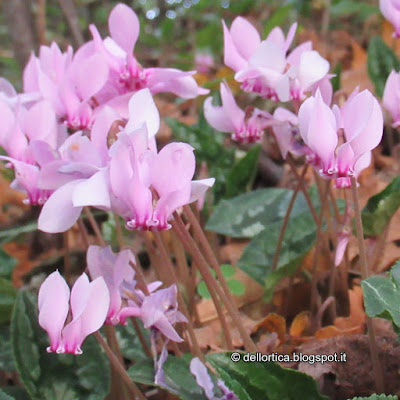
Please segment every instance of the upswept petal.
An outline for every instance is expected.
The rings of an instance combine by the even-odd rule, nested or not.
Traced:
[[[125,50],[128,54],[132,53],[139,35],[140,27],[139,19],[133,10],[125,4],[120,3],[113,8],[109,16],[108,23],[109,31],[112,38],[115,42]]]
[[[252,24],[242,17],[236,17],[232,23],[230,30],[230,34],[232,38],[234,44],[236,48],[239,53],[244,59],[248,60],[256,50],[260,44],[261,40],[259,34]]]
[[[231,120],[229,114],[228,116],[222,106],[214,106],[212,103],[212,97],[208,97],[204,103],[204,115],[208,123],[215,129],[221,132],[235,132],[235,126]]]
[[[223,26],[224,40],[224,64],[235,71],[238,71],[247,67],[247,60],[240,54],[234,42],[230,32],[226,25],[224,21],[222,21]]]
[[[193,177],[195,170],[195,158],[192,147],[185,143],[170,143],[162,148],[152,162],[150,174],[152,184],[157,193],[161,197],[168,193],[178,190],[189,184]]]
[[[271,41],[263,41],[258,47],[249,60],[249,64],[254,66],[261,67],[275,71],[281,73],[285,70],[286,64],[286,59],[285,52],[282,47]]]
[[[82,100],[88,100],[98,92],[100,91],[107,81],[109,70],[106,62],[100,54],[94,54],[77,65],[74,66],[74,72],[73,79],[77,86],[78,91]]]
[[[223,108],[227,117],[232,121],[236,129],[240,129],[244,125],[245,113],[241,108],[239,108],[229,87],[226,83],[221,83],[220,87],[220,91],[222,103]]]
[[[69,300],[70,292],[67,284],[58,271],[56,271],[49,275],[40,287],[38,296],[39,318],[39,325],[48,333],[50,340],[50,346],[46,351],[60,352],[62,349],[61,332],[68,314],[69,308]]]
[[[305,142],[321,159],[326,170],[332,167],[335,151],[338,142],[336,120],[332,111],[323,101],[320,91],[318,90],[314,99],[310,98],[304,102],[299,111],[299,122],[300,132]]]
[[[213,186],[215,182],[215,178],[208,178],[204,179],[191,181],[191,188],[190,197],[188,201],[188,205],[189,204],[202,198],[205,194],[207,190]]]
[[[343,122],[346,139],[350,142],[357,160],[359,156],[366,152],[375,148],[381,141],[383,133],[383,118],[381,109],[376,99],[368,90],[364,90],[352,99],[351,103],[344,109],[342,114],[343,118]]]
[[[32,106],[27,112],[23,122],[23,129],[27,136],[31,140],[44,140],[50,144],[55,149],[57,145],[57,131],[56,116],[50,102],[46,101],[41,101]]]
[[[38,223],[38,229],[44,232],[51,233],[55,233],[64,232],[73,226],[78,219],[82,210],[82,207],[74,207],[72,200],[73,193],[77,184],[83,180],[76,180],[62,186],[51,195],[44,205],[39,216]]]
[[[111,205],[109,193],[108,176],[108,169],[102,169],[87,180],[83,180],[75,186],[72,196],[72,202],[75,207],[92,206],[96,207],[100,207],[109,209]]]
[[[307,51],[303,52],[300,58],[298,78],[302,88],[305,92],[310,90],[311,86],[322,79],[329,71],[330,66],[328,61],[321,57],[317,51]]]
[[[71,294],[71,305],[75,302],[73,296],[78,297],[76,301],[79,305],[81,311],[63,330],[62,335],[64,344],[65,352],[69,353],[78,354],[82,353],[81,347],[83,342],[87,336],[101,328],[104,323],[108,312],[110,300],[109,292],[103,278],[100,277],[91,282],[86,288],[88,292],[86,297],[81,299],[82,293],[76,291]],[[86,300],[84,305],[82,300]]]
[[[129,119],[124,129],[128,133],[137,128],[144,123],[146,124],[148,132],[149,137],[153,137],[158,131],[160,126],[160,118],[158,110],[154,102],[153,98],[149,89],[142,89],[134,94],[131,98],[129,102]]]

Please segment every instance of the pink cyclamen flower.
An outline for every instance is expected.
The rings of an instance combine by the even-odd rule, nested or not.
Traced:
[[[281,107],[275,109],[273,116],[273,123],[272,127],[280,151],[283,159],[286,159],[288,152],[298,156],[310,154],[310,149],[304,144],[299,131],[297,115],[286,109]]]
[[[178,310],[177,293],[177,288],[175,284],[166,289],[161,289],[144,298],[141,308],[141,318],[145,328],[153,328],[160,332],[169,339],[176,342],[182,342],[183,340],[172,326],[176,323],[183,322],[188,322],[185,316]]]
[[[367,89],[358,94],[357,89],[340,109],[335,105],[332,110],[323,100],[320,92],[318,90],[315,97],[311,97],[304,102],[300,108],[298,117],[301,136],[308,147],[312,150],[313,154],[309,161],[318,168],[321,175],[326,178],[338,179],[337,185],[341,187],[349,187],[351,177],[356,177],[370,162],[370,152],[380,143],[383,132],[383,121],[382,112],[377,101]]]
[[[97,54],[103,57],[110,70],[107,83],[97,97],[101,105],[111,100],[115,101],[119,95],[122,102],[130,99],[121,95],[132,93],[144,88],[149,88],[152,93],[171,92],[183,98],[194,98],[201,94],[207,94],[208,90],[199,88],[193,77],[195,70],[187,72],[172,68],[143,68],[137,60],[133,53],[139,34],[140,27],[138,18],[134,11],[126,5],[120,3],[113,8],[109,16],[108,23],[110,36],[103,40],[95,26],[91,24],[90,29],[94,40],[84,46],[84,54]]]
[[[196,52],[195,57],[195,63],[196,69],[198,72],[206,74],[207,73],[215,66],[214,60],[212,55],[208,53],[200,52]]]
[[[329,69],[329,63],[313,50],[311,42],[304,43],[297,47],[287,56],[288,50],[294,38],[297,24],[292,25],[286,38],[281,29],[277,27],[272,30],[266,39],[262,41],[257,31],[248,21],[241,17],[236,17],[229,30],[223,22],[224,36],[224,63],[236,72],[235,79],[242,83],[243,90],[257,93],[264,97],[278,101],[301,100],[305,97],[305,93],[313,90],[327,76]]]
[[[395,30],[393,34],[394,37],[399,38],[400,36],[400,1],[398,0],[380,0],[380,9],[383,15],[393,26]]]
[[[71,293],[67,284],[57,270],[47,277],[40,288],[38,297],[39,317],[39,324],[48,333],[50,340],[50,345],[47,349],[48,352],[82,354],[81,346],[87,336],[100,329],[106,319],[110,302],[110,298],[108,290],[103,278],[98,278],[90,283],[86,274],[82,274],[75,283],[71,291]],[[70,311],[72,319],[65,327],[63,327]]]
[[[109,177],[113,201],[112,208],[127,221],[126,227],[130,229],[147,230],[165,230],[171,227],[168,221],[176,209],[199,199],[214,182],[214,178],[192,181],[195,169],[195,159],[192,147],[185,143],[169,143],[157,153],[154,137],[159,127],[159,114],[148,89],[144,89],[133,95],[129,103],[130,117],[122,132],[118,134],[118,139],[110,149],[111,161],[110,159]]]
[[[93,280],[101,276],[104,280],[110,294],[110,305],[107,316],[106,323],[109,324],[115,324],[119,323],[119,314],[122,308],[121,287],[124,282],[132,283],[135,274],[130,262],[135,262],[135,258],[133,254],[130,250],[125,250],[121,251],[117,254],[114,254],[110,246],[102,248],[101,247],[91,245],[87,252],[87,263],[90,274]]]
[[[260,141],[265,128],[271,125],[271,114],[257,109],[252,110],[251,116],[247,118],[246,114],[236,103],[232,93],[226,83],[221,83],[220,90],[222,102],[222,106],[214,106],[212,103],[212,98],[208,97],[205,101],[204,106],[204,114],[206,119],[211,126],[221,132],[228,132],[232,134],[232,139],[241,143],[251,143]]]
[[[52,192],[46,189],[40,188],[38,184],[39,170],[34,149],[38,142],[43,142],[51,149],[55,149],[65,136],[66,133],[64,127],[57,126],[56,116],[51,105],[48,101],[39,101],[27,108],[21,103],[16,103],[15,105],[0,98],[0,116],[2,123],[0,130],[0,144],[6,151],[9,156],[1,156],[0,158],[9,162],[7,165],[13,168],[15,172],[15,179],[12,184],[13,188],[24,192],[28,195],[24,202],[35,205],[44,203]]]
[[[51,103],[58,117],[70,128],[75,130],[91,128],[93,121],[93,109],[98,105],[93,98],[105,85],[108,75],[108,67],[103,57],[97,54],[89,54],[82,48],[74,55],[71,47],[63,54],[56,44],[52,43],[50,47],[42,46],[38,58],[32,55],[24,70],[24,92],[29,93],[38,93]]]
[[[389,75],[385,85],[383,96],[383,104],[386,109],[391,115],[393,122],[392,126],[397,128],[400,124],[400,74],[393,70]]]
[[[123,307],[119,315],[120,322],[124,324],[127,317],[138,317],[142,319],[145,328],[152,328],[155,333],[161,333],[167,338],[176,342],[182,342],[183,340],[178,334],[174,328],[175,323],[184,322],[188,322],[183,314],[178,311],[177,292],[177,288],[175,284],[166,289],[160,289],[156,291],[162,282],[157,281],[148,285],[149,295],[147,296],[142,292],[129,286],[127,283],[123,289],[124,295],[128,299],[127,306]]]

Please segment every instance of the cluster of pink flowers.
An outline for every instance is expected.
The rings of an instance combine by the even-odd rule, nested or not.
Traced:
[[[82,354],[81,346],[87,336],[101,328],[104,323],[116,325],[120,323],[125,324],[128,317],[140,317],[145,328],[149,328],[156,334],[161,333],[169,340],[179,342],[183,340],[172,326],[179,322],[187,322],[186,318],[177,309],[177,289],[175,285],[165,289],[158,289],[162,284],[159,280],[148,285],[148,295],[137,289],[133,270],[130,264],[136,262],[131,250],[123,250],[116,255],[112,251],[110,246],[103,248],[96,246],[90,246],[87,255],[88,268],[93,281],[89,282],[88,276],[84,273],[79,277],[70,291],[67,284],[58,271],[53,272],[44,282],[40,288],[38,300],[39,308],[39,324],[48,333],[50,340],[49,352]],[[65,325],[66,320],[70,321]]]
[[[23,74],[24,93],[18,94],[6,80],[0,80],[0,115],[2,119],[0,130],[0,144],[8,153],[3,158],[16,173],[12,187],[26,191],[28,203],[43,205],[39,220],[39,229],[51,233],[67,231],[76,221],[85,205],[113,211],[125,218],[127,229],[162,230],[170,228],[168,221],[176,209],[200,198],[213,183],[213,179],[194,181],[195,159],[192,148],[184,143],[171,143],[158,152],[155,137],[160,125],[159,114],[152,97],[155,93],[167,91],[187,99],[209,92],[198,87],[193,77],[194,71],[186,72],[170,68],[143,68],[132,53],[139,34],[139,22],[135,12],[125,5],[119,3],[111,12],[109,18],[110,37],[102,39],[95,26],[89,27],[94,38],[74,52],[70,47],[63,53],[55,43],[40,48],[39,58],[32,54]]]
[[[292,101],[298,114],[282,107],[277,107],[272,115],[260,109],[249,107],[244,111],[238,106],[227,84],[221,84],[220,93],[222,102],[221,106],[213,105],[212,98],[207,98],[204,105],[204,113],[209,124],[219,131],[231,133],[232,139],[240,143],[250,143],[260,141],[266,128],[271,127],[284,160],[289,152],[296,156],[306,156],[306,161],[314,167],[324,179],[335,179],[336,187],[345,188],[350,186],[352,177],[357,178],[361,171],[369,165],[371,160],[371,151],[380,143],[383,132],[383,116],[378,102],[368,90],[359,93],[357,88],[342,106],[331,105],[333,94],[329,71],[329,63],[313,49],[311,42],[305,42],[289,51],[295,35],[297,24],[292,24],[286,37],[280,28],[274,28],[263,42],[254,27],[242,17],[236,17],[229,30],[223,22],[225,46],[224,51],[224,63],[235,71],[235,79],[242,83],[242,89],[273,100],[283,102]],[[393,114],[396,122],[400,119],[398,104],[398,74],[393,72],[389,78],[392,84],[385,90],[384,102]]]

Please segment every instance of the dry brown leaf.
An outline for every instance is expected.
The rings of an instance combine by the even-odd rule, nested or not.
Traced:
[[[335,319],[334,326],[343,332],[350,331],[354,333],[358,332],[362,333],[365,329],[365,321],[366,317],[363,304],[363,295],[362,290],[360,286],[354,286],[353,289],[349,290],[350,312],[349,317],[339,317]]]
[[[261,321],[255,325],[253,332],[257,332],[261,330],[271,332],[276,332],[281,343],[285,343],[286,333],[286,323],[285,319],[281,316],[275,313],[270,313]]]
[[[319,340],[341,335],[342,334],[340,330],[336,327],[332,325],[330,325],[322,328],[315,332],[314,336]]]
[[[289,333],[290,335],[295,337],[300,336],[302,336],[304,333],[308,328],[310,324],[310,312],[308,311],[304,311],[296,315],[296,316],[292,322],[290,328]]]

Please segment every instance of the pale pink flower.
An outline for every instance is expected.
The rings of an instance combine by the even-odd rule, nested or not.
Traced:
[[[397,128],[400,124],[400,74],[393,70],[389,75],[385,85],[383,96],[383,104],[387,111],[390,113],[393,120],[392,126]]]
[[[400,0],[380,0],[379,5],[380,5],[380,9],[383,15],[393,26],[395,30],[393,34],[394,37],[399,38],[400,36]]]
[[[205,101],[204,106],[204,115],[209,124],[215,129],[222,132],[228,132],[232,134],[232,139],[241,143],[251,143],[260,141],[265,128],[271,125],[272,116],[268,113],[260,110],[256,108],[251,111],[249,118],[244,111],[238,107],[232,93],[226,83],[221,83],[220,90],[222,102],[222,106],[214,106],[212,103],[212,98],[208,97]]]
[[[275,28],[263,42],[257,31],[248,21],[241,17],[236,17],[229,30],[223,22],[224,36],[224,63],[236,72],[235,79],[242,83],[242,90],[257,93],[264,97],[273,99],[277,101],[300,100],[305,99],[305,93],[312,91],[327,76],[329,69],[329,63],[313,50],[311,42],[303,43],[287,55],[288,50],[293,40],[297,26],[297,24],[292,25],[286,38],[280,28]]]
[[[308,159],[318,170],[323,177],[338,179],[337,186],[347,188],[350,184],[350,177],[357,177],[361,170],[368,166],[370,161],[370,152],[380,143],[383,132],[383,119],[381,110],[377,101],[367,89],[358,94],[357,89],[340,109],[336,106],[331,109],[323,100],[318,90],[315,97],[311,97],[304,102],[300,108],[298,117],[300,133],[304,141],[314,154]]]
[[[121,3],[116,5],[110,13],[108,23],[110,36],[102,40],[100,35],[95,26],[91,24],[90,29],[94,40],[85,45],[83,50],[85,54],[96,54],[103,57],[110,70],[106,84],[96,98],[102,104],[111,101],[127,102],[130,98],[122,95],[136,92],[144,88],[149,88],[152,93],[171,92],[183,98],[193,98],[201,94],[207,94],[208,90],[199,88],[193,77],[195,71],[186,72],[172,68],[143,68],[134,56],[133,51],[138,38],[140,29],[138,17],[133,10],[126,5]]]
[[[121,250],[118,254],[114,254],[110,246],[102,248],[101,247],[91,245],[87,252],[87,261],[88,269],[93,280],[101,276],[104,280],[110,294],[110,304],[106,321],[107,324],[115,324],[119,323],[119,316],[122,306],[121,289],[124,282],[132,283],[135,274],[130,262],[135,263],[135,258],[133,254],[130,250]]]
[[[109,307],[110,298],[106,284],[102,278],[98,278],[92,282],[89,282],[87,275],[83,274],[77,279],[70,293],[67,283],[56,270],[44,281],[39,291],[38,299],[39,315],[39,324],[48,333],[50,340],[50,347],[46,350],[50,352],[80,354],[82,353],[81,346],[87,336],[100,329],[106,318]],[[70,311],[72,319],[64,328],[64,326]]]

